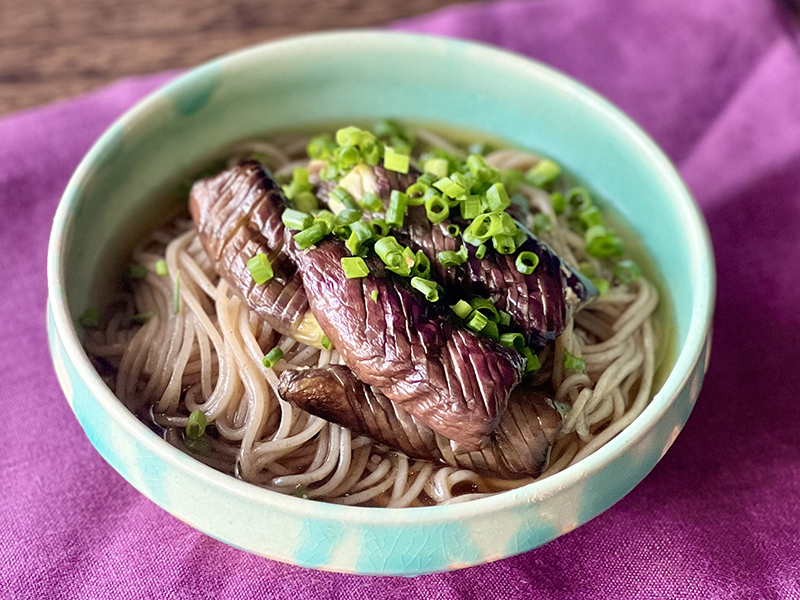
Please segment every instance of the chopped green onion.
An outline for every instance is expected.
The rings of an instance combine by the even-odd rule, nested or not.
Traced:
[[[341,265],[346,277],[349,279],[366,277],[369,273],[369,269],[362,257],[354,256],[356,257],[345,257],[341,258]]]
[[[356,255],[363,244],[373,238],[373,230],[369,223],[360,220],[350,224],[350,230],[351,232],[346,244],[352,254]]]
[[[378,300],[379,294],[377,290],[373,290],[370,295],[372,300],[375,301],[377,301]]]
[[[311,159],[322,160],[329,158],[335,148],[336,144],[329,134],[323,134],[314,137],[310,140],[306,148],[306,152]]]
[[[474,331],[479,332],[483,330],[486,326],[489,321],[488,319],[482,312],[475,310],[470,314],[467,322],[467,326]]]
[[[318,198],[310,191],[304,191],[295,195],[292,201],[293,206],[299,211],[309,213],[318,209]]]
[[[361,154],[355,146],[348,145],[346,146],[341,146],[337,152],[336,157],[338,165],[341,169],[347,169],[359,163],[361,159]]]
[[[337,213],[344,209],[358,209],[358,206],[350,193],[345,188],[338,186],[332,190],[329,195],[329,201],[328,203],[332,210]]]
[[[371,192],[367,191],[358,202],[362,208],[371,212],[375,212],[379,211],[383,207],[383,203],[380,197],[375,194]]]
[[[290,184],[282,186],[282,189],[287,199],[292,200],[299,194],[303,192],[310,192],[313,188],[308,179],[309,175],[308,170],[302,167],[298,167],[293,170],[292,180]]]
[[[437,254],[437,260],[443,267],[448,268],[462,265],[466,261],[468,256],[466,251],[466,247],[462,244],[461,248],[458,252],[454,251],[442,251]]]
[[[471,306],[474,310],[482,312],[489,320],[495,322],[499,321],[499,311],[491,300],[484,298],[475,298],[469,302]]]
[[[513,236],[506,234],[497,234],[492,239],[494,247],[499,254],[512,254],[516,249],[516,244]]]
[[[404,174],[407,174],[409,170],[409,156],[398,152],[390,146],[386,146],[384,154],[384,168],[388,170]]]
[[[514,240],[517,248],[519,248],[529,239],[528,233],[524,228],[518,228],[514,235]]]
[[[396,227],[402,227],[408,201],[408,196],[405,194],[396,190],[392,190],[390,197],[390,200],[385,219],[387,223]]]
[[[481,331],[482,334],[492,339],[499,340],[499,331],[497,323],[489,320]]]
[[[183,440],[184,447],[189,451],[195,454],[202,455],[208,455],[211,449],[208,436],[203,436],[196,440],[191,439],[187,437]]]
[[[411,275],[426,278],[430,277],[431,269],[431,263],[427,256],[422,250],[418,250],[415,255],[415,262],[412,268]]]
[[[263,366],[267,368],[272,368],[283,358],[284,354],[281,348],[276,346],[266,353],[262,360]]]
[[[156,273],[160,276],[167,276],[169,273],[167,264],[165,260],[159,260],[156,264]]]
[[[563,213],[566,207],[566,200],[563,195],[557,192],[555,192],[550,195],[550,201],[555,213],[559,215]]]
[[[405,193],[409,196],[408,205],[411,206],[417,206],[424,203],[423,197],[426,191],[430,189],[428,185],[417,181],[406,189]]]
[[[482,183],[488,183],[497,182],[499,178],[499,174],[497,170],[488,165],[483,157],[477,154],[473,154],[468,157],[466,163],[469,170],[477,182]]]
[[[450,237],[455,238],[460,234],[461,230],[461,229],[458,225],[454,224],[449,224],[446,228],[447,233]]]
[[[287,207],[282,214],[282,222],[287,228],[295,230],[303,230],[309,227],[313,223],[314,219],[310,214],[293,209]]]
[[[178,270],[175,281],[173,299],[173,314],[180,314],[180,288],[181,272],[182,271]]]
[[[266,254],[260,253],[250,258],[247,262],[246,265],[256,284],[261,285],[272,279],[274,275],[270,262]]]
[[[344,209],[336,215],[334,222],[334,230],[349,226],[360,220],[362,215],[361,211],[356,209]]]
[[[185,430],[185,433],[188,438],[192,440],[197,440],[204,436],[206,432],[207,420],[205,414],[200,410],[194,410],[189,416]]]
[[[148,272],[144,266],[137,264],[128,264],[127,274],[128,278],[135,280],[140,280],[145,278]]]
[[[499,319],[498,323],[503,326],[509,326],[511,322],[511,315],[507,312],[500,310],[499,313]]]
[[[407,277],[410,273],[410,268],[403,254],[405,249],[397,242],[395,237],[391,236],[387,236],[382,238],[375,243],[374,249],[389,270]]]
[[[295,241],[301,249],[306,249],[322,240],[327,234],[326,224],[317,220],[312,226],[298,233],[293,236]]]
[[[488,205],[490,212],[498,212],[506,209],[510,204],[510,199],[502,183],[495,183],[487,190],[486,195]]]
[[[596,287],[600,296],[603,296],[607,294],[610,288],[610,283],[607,279],[603,278],[590,278],[591,283]]]
[[[91,308],[86,310],[80,315],[79,320],[80,324],[85,328],[89,329],[94,328],[98,328],[100,325],[100,313],[97,309]]]
[[[534,234],[547,233],[553,231],[553,222],[550,216],[544,213],[537,213],[533,218],[533,230]]]
[[[457,316],[462,319],[466,319],[470,314],[472,312],[472,308],[470,304],[464,300],[460,300],[455,304],[450,307]]]
[[[592,206],[592,202],[590,194],[584,187],[575,187],[570,189],[566,193],[566,202],[573,206],[582,210]]]
[[[341,146],[356,146],[366,141],[365,139],[367,132],[355,126],[343,127],[336,132],[336,143]]]
[[[321,343],[324,349],[329,350],[331,349],[332,345],[332,343],[330,339],[327,335],[323,334],[323,336],[321,340]]]
[[[324,230],[324,235],[330,234],[336,226],[336,216],[331,211],[322,209],[315,214],[315,221],[314,225],[321,225]]]
[[[554,181],[560,175],[561,170],[558,164],[549,159],[542,159],[535,165],[528,170],[525,176],[528,182],[537,187],[542,187]]]
[[[586,247],[586,252],[590,255],[599,258],[607,258],[623,254],[625,250],[621,239],[611,231],[607,229],[602,225],[596,225],[587,229],[584,235]]]
[[[297,484],[293,492],[293,496],[304,499],[308,499],[308,487],[303,484]]]
[[[444,177],[435,182],[433,186],[441,191],[445,195],[450,198],[459,198],[466,194],[466,189],[456,183],[449,177]]]
[[[565,350],[564,357],[564,371],[585,371],[585,361],[581,358],[574,356],[570,352]]]
[[[539,257],[534,252],[528,251],[523,251],[518,254],[515,263],[517,270],[524,275],[528,275],[533,273],[539,262]]]
[[[638,280],[643,275],[638,265],[633,261],[629,259],[625,259],[618,262],[615,266],[613,272],[616,279],[624,284],[629,284]]]
[[[426,214],[429,221],[435,224],[440,223],[449,217],[450,208],[446,200],[437,194],[427,199],[425,203]]]
[[[578,214],[579,221],[583,224],[586,229],[596,225],[603,225],[603,218],[598,208],[594,205],[590,205],[589,207],[581,210]]]
[[[423,163],[423,170],[427,173],[433,174],[439,179],[447,177],[449,168],[447,159],[441,158],[430,158]]]
[[[390,227],[384,219],[374,219],[368,222],[373,229],[375,237],[385,237],[390,232]]]
[[[130,322],[135,323],[142,324],[148,322],[151,318],[157,314],[155,311],[148,311],[136,314],[131,317]]]
[[[411,277],[411,286],[425,295],[426,300],[430,302],[436,302],[439,298],[438,288],[436,283],[430,280],[420,277]]]
[[[483,211],[481,204],[480,196],[474,195],[470,195],[463,200],[461,206],[461,214],[464,219],[472,220],[478,217]]]
[[[484,244],[480,244],[477,248],[476,252],[475,254],[476,258],[481,259],[485,256],[486,252],[486,247]]]
[[[529,347],[525,347],[521,353],[526,359],[525,374],[537,371],[541,368],[541,364],[538,357]]]
[[[464,241],[472,245],[477,246],[487,241],[491,238],[493,234],[492,230],[493,224],[490,214],[482,214],[475,218],[464,231],[462,236]],[[499,229],[499,223],[497,228]]]

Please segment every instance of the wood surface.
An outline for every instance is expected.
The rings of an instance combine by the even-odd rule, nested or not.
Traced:
[[[101,0],[0,0],[0,114],[75,95],[125,76],[193,66],[212,57],[246,46],[274,38],[309,31],[356,27],[377,26],[397,19],[415,16],[455,3],[460,0]]]

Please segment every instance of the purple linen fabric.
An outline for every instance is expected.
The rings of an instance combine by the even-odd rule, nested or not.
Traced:
[[[707,215],[718,263],[718,296],[713,357],[703,392],[682,435],[648,478],[621,502],[590,523],[540,549],[489,565],[412,579],[344,576],[279,564],[235,550],[194,531],[141,496],[102,460],[86,439],[63,398],[50,365],[44,327],[46,244],[52,216],[66,181],[84,153],[112,119],[173,74],[130,79],[78,99],[0,119],[0,315],[0,412],[3,416],[6,444],[0,458],[0,596],[14,598],[406,598],[465,599],[489,597],[512,599],[699,598],[800,598],[800,171],[800,59],[796,25],[772,2],[725,0],[646,2],[630,0],[536,0],[462,6],[396,25],[400,29],[475,39],[497,44],[556,66],[601,92],[633,116],[673,157]]]

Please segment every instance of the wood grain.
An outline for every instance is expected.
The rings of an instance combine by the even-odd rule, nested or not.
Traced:
[[[104,84],[123,76],[191,66],[220,54],[269,39],[303,32],[343,28],[377,26],[396,19],[415,16],[455,3],[460,0],[231,0],[0,0],[0,114],[74,95]]]

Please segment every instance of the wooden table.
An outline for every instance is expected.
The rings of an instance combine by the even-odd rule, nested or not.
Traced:
[[[90,0],[0,0],[0,114],[78,94],[124,76],[191,66],[225,52],[273,38],[309,31],[341,28],[375,26],[397,19],[419,15],[454,3],[458,0]]]

